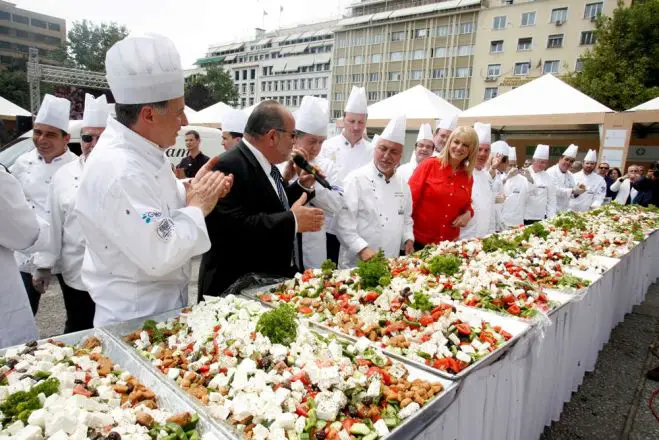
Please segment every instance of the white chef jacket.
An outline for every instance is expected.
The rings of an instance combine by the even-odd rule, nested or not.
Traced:
[[[50,163],[46,163],[36,148],[20,156],[12,166],[9,171],[20,182],[28,204],[34,211],[37,216],[50,223],[50,208],[48,200],[50,192],[50,186],[55,172],[68,163],[76,160],[77,156],[67,149],[65,153],[53,159]],[[17,251],[14,255],[17,264],[22,272],[32,272],[38,268],[50,268],[49,264],[50,260],[49,256],[43,252],[38,252],[27,254]]]
[[[505,197],[501,214],[501,222],[504,229],[522,225],[524,221],[527,200],[531,185],[525,177],[519,174],[506,179],[503,187],[503,191]]]
[[[492,191],[495,197],[494,214],[492,217],[491,222],[492,224],[490,229],[492,232],[496,231],[500,231],[504,229],[502,218],[503,206],[503,202],[496,203],[496,196],[499,194],[504,194],[504,185],[503,181],[506,175],[507,174],[496,170],[494,178],[492,178]]]
[[[396,172],[388,182],[372,162],[350,174],[345,180],[344,203],[343,208],[336,218],[337,235],[341,243],[339,262],[341,268],[355,267],[359,252],[367,246],[376,252],[382,248],[386,258],[398,257],[406,241],[414,239],[413,230],[411,190]]]
[[[13,254],[13,250],[21,250],[28,254],[41,249],[46,249],[49,243],[49,225],[35,214],[35,209],[26,201],[20,182],[0,166],[0,210],[3,214],[0,224],[0,276],[2,280],[0,284],[0,348],[6,347],[23,343],[38,337],[38,332],[26,291],[21,279]]]
[[[474,169],[472,174],[473,178],[472,195],[472,205],[474,214],[465,227],[460,229],[460,239],[468,239],[476,237],[482,237],[494,232],[495,196],[493,189],[493,182],[489,173],[485,170],[480,170]]]
[[[196,207],[186,207],[185,187],[174,175],[162,149],[113,119],[108,119],[107,127],[85,165],[75,207],[78,221],[86,240],[86,248],[82,270],[82,280],[96,305],[94,325],[99,326],[147,316],[185,306],[187,302],[187,291],[191,268],[191,258],[209,250],[210,243],[202,211]]]
[[[49,253],[52,259],[48,267],[56,266],[60,271],[65,282],[68,286],[78,290],[86,290],[81,278],[81,273],[85,248],[85,240],[83,232],[78,223],[76,213],[74,209],[76,196],[82,178],[84,159],[82,155],[76,160],[65,165],[54,175],[51,187],[50,200],[51,222],[51,231],[52,241]]]
[[[528,168],[533,179],[534,183],[530,185],[527,201],[524,220],[539,220],[552,218],[556,213],[556,188],[553,183],[552,179],[546,171],[534,172],[532,167]]]
[[[396,174],[400,176],[400,177],[404,182],[408,183],[416,168],[418,164],[414,161],[411,161],[398,167]]]
[[[601,206],[606,195],[606,183],[603,177],[593,171],[588,175],[586,175],[583,170],[573,175],[576,185],[584,184],[586,187],[586,191],[578,196],[571,199],[569,205],[570,209],[577,211],[584,211]]]
[[[617,180],[613,182],[610,188],[612,191],[617,193],[614,201],[622,205],[626,204],[629,197],[631,194],[631,200],[632,202],[638,193],[638,191],[631,186],[631,182],[628,178],[621,182],[621,179],[617,179]]]
[[[560,169],[558,164],[555,164],[547,170],[547,174],[551,177],[553,183],[556,189],[556,212],[558,213],[570,210],[569,209],[569,202],[572,197],[572,190],[576,187],[573,175],[569,171],[564,173]]]

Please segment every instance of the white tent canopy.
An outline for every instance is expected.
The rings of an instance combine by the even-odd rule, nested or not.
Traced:
[[[232,110],[232,108],[222,102],[217,103],[199,111],[194,113],[186,113],[190,124],[221,124],[223,116],[228,112]]]
[[[197,114],[198,112],[191,108],[187,106],[185,106],[185,113],[188,118],[192,116],[193,115]]]
[[[14,118],[17,116],[24,116],[28,117],[32,116],[30,112],[22,108],[8,100],[0,96],[0,118],[5,117]]]
[[[248,117],[250,116],[253,111],[260,103],[261,102],[258,102],[256,103],[241,110],[246,113]]]
[[[416,119],[421,120],[431,120],[444,118],[459,114],[461,110],[442,98],[433,93],[422,85],[417,85],[407,90],[368,106],[368,117],[369,121],[376,120],[389,120],[398,115],[403,114],[410,120]]]
[[[659,97],[650,100],[626,111],[640,111],[659,110]]]

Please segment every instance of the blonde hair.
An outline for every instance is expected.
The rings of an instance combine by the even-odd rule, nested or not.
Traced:
[[[466,158],[461,162],[460,167],[464,168],[467,174],[471,176],[475,165],[475,158],[478,152],[479,142],[477,132],[471,127],[465,126],[458,127],[452,132],[440,154],[439,159],[440,163],[444,166],[448,166],[450,164],[449,157],[449,148],[452,143],[454,138],[460,136],[461,140],[469,146],[469,152]]]

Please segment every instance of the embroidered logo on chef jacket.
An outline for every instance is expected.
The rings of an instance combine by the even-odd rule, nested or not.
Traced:
[[[398,215],[404,215],[404,193],[402,192],[395,192],[394,195],[395,198],[398,202],[399,207],[398,211]]]
[[[168,241],[173,235],[175,226],[173,221],[169,218],[163,218],[159,223],[156,229],[156,234],[157,232],[158,237],[164,241]]]
[[[162,217],[162,212],[158,211],[147,211],[142,214],[141,218],[143,219],[146,224],[150,224],[153,221],[157,219]]]
[[[514,189],[512,192],[512,194],[520,194],[521,192],[521,190],[519,189]]]

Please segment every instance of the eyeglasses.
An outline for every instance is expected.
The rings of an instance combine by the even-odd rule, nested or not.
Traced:
[[[98,140],[100,136],[99,135],[83,134],[81,136],[81,140],[86,143],[90,143],[94,140]]]
[[[599,169],[608,170],[611,168],[607,166],[599,166]]]
[[[291,131],[277,128],[273,128],[277,131],[282,133],[286,133],[290,135],[291,139],[293,139],[293,140],[297,138],[297,134],[295,130]]]

